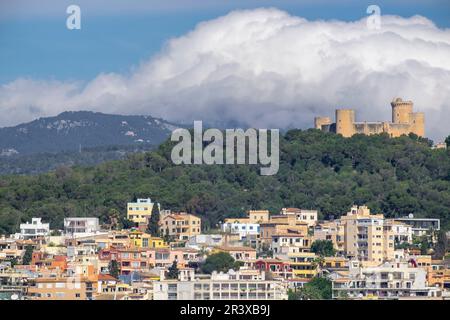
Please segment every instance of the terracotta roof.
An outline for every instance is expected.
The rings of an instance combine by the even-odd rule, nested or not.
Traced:
[[[116,281],[118,280],[109,274],[99,274],[98,276],[98,280],[101,281]]]
[[[217,247],[217,249],[225,251],[256,251],[256,249],[249,247],[239,246],[241,247],[235,246],[237,247],[227,246],[221,246]]]

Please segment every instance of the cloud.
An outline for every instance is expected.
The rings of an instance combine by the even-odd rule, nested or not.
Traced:
[[[309,128],[315,115],[333,115],[335,108],[355,108],[358,120],[390,120],[390,101],[397,96],[414,101],[416,110],[426,112],[427,136],[439,140],[449,134],[450,111],[450,29],[438,29],[430,20],[420,16],[405,18],[394,16],[381,16],[381,29],[373,30],[367,28],[366,19],[352,22],[332,21],[309,21],[276,9],[256,9],[231,12],[225,16],[201,23],[192,31],[181,37],[169,41],[159,54],[136,68],[127,75],[115,74],[101,74],[89,82],[49,82],[30,79],[20,79],[0,87],[0,112],[5,115],[0,120],[0,125],[10,125],[67,110],[92,110],[112,113],[133,114],[148,114],[179,122],[190,123],[194,120],[202,120],[212,124],[235,123],[245,126]]]

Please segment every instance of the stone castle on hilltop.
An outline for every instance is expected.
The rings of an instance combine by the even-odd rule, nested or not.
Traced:
[[[333,123],[329,117],[316,117],[314,121],[315,128],[323,131],[336,133],[346,137],[350,137],[355,134],[365,134],[367,135],[383,133],[387,133],[392,137],[398,137],[405,134],[413,133],[424,138],[425,132],[425,122],[424,113],[420,112],[413,112],[413,101],[404,101],[400,98],[396,98],[391,102],[392,110],[392,122],[355,122],[355,111],[351,109],[337,109],[335,123]]]

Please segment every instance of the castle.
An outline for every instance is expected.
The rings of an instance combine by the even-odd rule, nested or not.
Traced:
[[[392,110],[392,122],[355,122],[355,111],[351,109],[336,109],[336,122],[332,123],[330,117],[316,117],[314,121],[316,129],[328,132],[334,132],[340,134],[345,137],[350,137],[355,134],[365,134],[367,135],[383,133],[387,133],[392,137],[398,137],[405,134],[413,133],[424,138],[425,132],[425,122],[424,113],[420,112],[413,112],[413,101],[404,101],[400,98],[396,98],[391,102]]]

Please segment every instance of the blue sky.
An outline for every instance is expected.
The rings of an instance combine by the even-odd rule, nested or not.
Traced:
[[[102,1],[71,0],[15,1],[0,0],[0,85],[21,77],[28,77],[36,79],[75,80],[88,80],[103,72],[116,72],[125,74],[159,51],[168,39],[182,35],[191,30],[200,22],[218,17],[236,9],[263,7],[276,7],[295,15],[301,16],[311,20],[320,19],[333,19],[352,21],[366,16],[366,9],[369,4],[378,4],[381,8],[382,14],[392,14],[407,17],[419,14],[428,18],[441,28],[450,28],[449,0],[409,1],[374,1],[352,0],[337,1],[241,0],[208,0],[120,1],[116,0]],[[70,31],[65,26],[66,15],[65,10],[69,4],[79,4],[82,11],[82,29]]]

